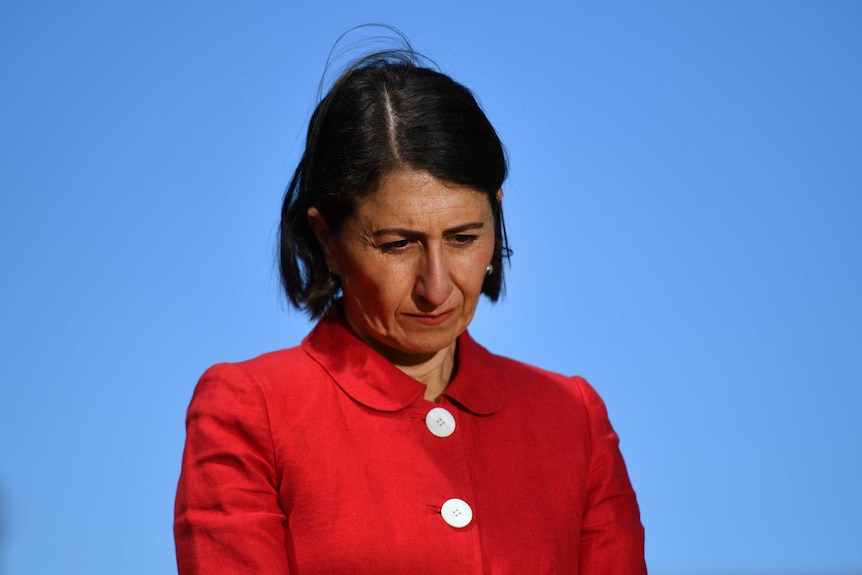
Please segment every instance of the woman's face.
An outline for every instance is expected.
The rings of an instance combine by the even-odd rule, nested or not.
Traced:
[[[453,345],[472,319],[494,248],[495,236],[492,210],[487,196],[470,188],[445,183],[422,171],[399,171],[383,178],[376,192],[363,199],[338,232],[330,232],[314,207],[309,212],[309,218],[325,250],[330,269],[341,277],[347,320],[360,337],[394,362],[418,361]]]

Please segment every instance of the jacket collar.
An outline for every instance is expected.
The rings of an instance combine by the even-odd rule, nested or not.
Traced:
[[[397,411],[417,402],[424,401],[425,386],[402,372],[356,336],[336,311],[330,309],[301,344],[308,355],[323,367],[343,391],[355,401],[367,407],[381,411]],[[442,395],[450,401],[469,411],[479,415],[489,415],[501,409],[503,388],[500,384],[501,371],[497,366],[497,359],[469,336],[466,330],[458,339],[457,374]]]

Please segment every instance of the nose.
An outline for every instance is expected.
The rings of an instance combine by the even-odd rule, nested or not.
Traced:
[[[428,246],[424,252],[424,257],[421,262],[415,286],[415,294],[435,307],[442,305],[450,296],[453,290],[453,284],[449,262],[444,250],[438,246]]]

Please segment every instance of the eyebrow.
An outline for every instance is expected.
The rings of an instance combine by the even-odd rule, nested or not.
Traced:
[[[373,236],[377,237],[389,235],[394,235],[412,238],[426,235],[417,231],[404,228],[385,228],[373,231]],[[472,230],[480,229],[484,228],[484,222],[471,222],[445,230],[442,235],[453,235]]]

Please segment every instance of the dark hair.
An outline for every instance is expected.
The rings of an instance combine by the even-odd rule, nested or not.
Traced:
[[[330,273],[321,247],[307,218],[308,208],[316,207],[332,231],[337,231],[364,196],[374,192],[383,177],[399,170],[424,170],[439,180],[465,186],[486,194],[492,207],[495,224],[495,247],[492,261],[493,271],[484,281],[481,292],[496,302],[503,287],[503,259],[510,257],[501,205],[496,196],[507,176],[507,159],[499,137],[469,90],[446,75],[420,64],[420,58],[409,49],[374,53],[356,62],[341,75],[316,107],[309,124],[305,150],[285,192],[280,227],[280,270],[285,291],[292,305],[307,312],[313,318],[320,316],[333,302],[341,288],[339,279]]]

